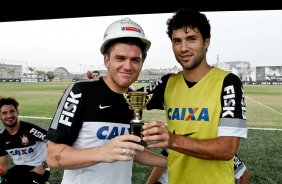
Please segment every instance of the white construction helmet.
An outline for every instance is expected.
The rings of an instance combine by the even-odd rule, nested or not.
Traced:
[[[108,26],[104,34],[103,43],[100,49],[100,50],[103,55],[106,51],[105,52],[105,47],[110,41],[118,38],[127,37],[131,37],[140,38],[141,41],[144,42],[145,46],[146,46],[145,50],[146,52],[149,50],[151,43],[145,36],[145,34],[142,28],[137,23],[133,21],[128,18],[124,18],[122,19],[117,21]]]

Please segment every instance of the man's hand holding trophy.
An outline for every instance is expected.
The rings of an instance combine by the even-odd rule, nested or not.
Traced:
[[[134,135],[136,135],[142,138],[143,138],[143,134],[142,134],[144,122],[142,119],[141,111],[147,108],[146,107],[146,106],[151,99],[153,95],[154,94],[149,94],[146,92],[135,91],[131,91],[127,93],[125,93],[123,94],[126,101],[129,105],[129,108],[133,110],[134,112],[134,118],[131,120],[130,125],[130,133]]]

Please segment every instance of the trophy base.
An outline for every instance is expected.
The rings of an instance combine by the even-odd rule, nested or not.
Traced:
[[[143,133],[142,135],[143,129],[144,121],[140,120],[132,120],[130,123],[130,133],[133,135],[139,136],[142,139],[143,139]],[[137,143],[144,146],[146,146],[146,143],[142,140],[140,140],[142,141]]]

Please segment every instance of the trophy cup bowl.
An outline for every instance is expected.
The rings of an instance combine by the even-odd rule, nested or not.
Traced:
[[[130,133],[134,135],[140,136],[142,140],[143,137],[143,134],[142,134],[144,122],[142,119],[141,111],[144,109],[146,109],[146,106],[151,99],[153,95],[154,94],[149,94],[146,92],[135,91],[131,91],[127,93],[124,93],[123,95],[126,101],[129,105],[129,109],[133,110],[134,112],[134,117],[130,122]]]

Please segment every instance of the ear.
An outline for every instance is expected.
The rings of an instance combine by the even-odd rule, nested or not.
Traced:
[[[109,68],[110,64],[110,59],[108,55],[106,54],[104,54],[104,64],[106,68]]]
[[[204,46],[206,49],[207,50],[210,44],[210,38],[206,38],[204,44]]]

